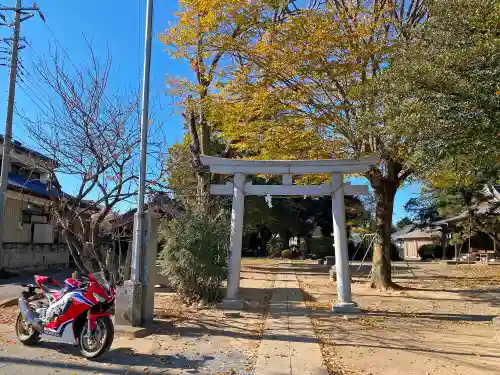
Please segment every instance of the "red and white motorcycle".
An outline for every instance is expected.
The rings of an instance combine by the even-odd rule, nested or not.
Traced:
[[[35,345],[43,337],[57,338],[62,341],[79,347],[81,354],[87,358],[95,358],[101,355],[109,349],[114,339],[114,326],[111,318],[114,313],[115,289],[110,287],[101,273],[95,273],[76,279],[66,279],[63,285],[46,276],[34,275],[35,284],[22,286],[28,289],[23,291],[19,301],[20,312],[16,324],[16,333],[19,340],[26,345]],[[42,297],[36,292],[41,289]]]

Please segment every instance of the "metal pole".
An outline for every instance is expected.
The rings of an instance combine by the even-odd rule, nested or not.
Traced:
[[[135,222],[135,232],[132,253],[133,258],[131,269],[131,280],[137,282],[141,282],[141,261],[142,257],[145,253],[144,226],[145,183],[146,179],[146,166],[147,148],[148,128],[149,116],[148,118],[149,106],[150,72],[152,38],[153,4],[154,0],[147,0],[146,23],[145,42],[144,63],[142,97],[141,120],[140,160],[140,167],[138,196],[137,219]]]
[[[6,196],[8,184],[8,176],[10,164],[10,156],[12,144],[12,130],[15,94],[18,56],[18,45],[20,32],[21,16],[20,12],[21,6],[21,0],[17,0],[15,12],[14,29],[14,34],[12,42],[12,52],[10,68],[9,89],[6,120],[3,142],[2,160],[0,180],[0,268],[3,268],[3,259],[4,251],[3,247],[5,226],[4,225]]]
[[[358,274],[363,265],[366,258],[369,253],[375,238],[376,234],[370,234],[370,236],[372,236],[371,240],[369,244],[369,245],[366,250],[363,258],[357,270]],[[369,276],[371,274],[371,270],[370,272]]]

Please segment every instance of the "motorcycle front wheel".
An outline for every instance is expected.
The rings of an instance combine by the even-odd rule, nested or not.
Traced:
[[[79,348],[82,355],[86,358],[91,359],[99,357],[110,348],[114,338],[114,327],[110,317],[99,317],[96,321],[96,328],[93,333],[88,331],[88,324],[85,324],[80,333],[79,338]]]
[[[22,313],[19,313],[16,322],[16,334],[20,342],[25,345],[29,346],[37,344],[40,340],[40,333],[34,328],[30,325],[28,323],[23,316]]]

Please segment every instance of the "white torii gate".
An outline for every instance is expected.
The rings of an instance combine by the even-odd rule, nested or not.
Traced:
[[[372,157],[358,160],[350,159],[330,160],[253,160],[231,159],[206,156],[201,156],[201,163],[209,167],[212,173],[234,175],[233,182],[224,184],[212,184],[210,191],[212,195],[227,195],[233,197],[232,202],[229,271],[225,303],[235,306],[242,305],[239,295],[244,207],[244,195],[273,196],[321,196],[330,195],[332,200],[333,226],[336,266],[338,303],[332,308],[337,312],[348,312],[359,311],[357,304],[352,301],[348,259],[347,237],[345,227],[345,218],[344,195],[368,195],[368,189],[366,185],[352,185],[348,182],[343,184],[342,173],[363,173],[379,161],[378,157]],[[307,174],[331,174],[331,182],[318,185],[293,185],[292,179],[293,175],[305,175]],[[282,185],[254,185],[250,182],[245,182],[246,174],[280,174],[284,177]]]

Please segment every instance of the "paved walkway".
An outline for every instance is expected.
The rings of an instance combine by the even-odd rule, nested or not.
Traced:
[[[322,362],[321,352],[310,321],[295,274],[283,272],[277,274],[268,317],[265,324],[264,336],[260,343],[257,362],[255,368],[245,368],[245,357],[239,354],[238,346],[221,350],[220,340],[228,340],[223,330],[213,336],[186,336],[175,346],[169,345],[165,347],[161,337],[130,340],[126,338],[116,337],[111,352],[97,361],[88,361],[82,358],[76,349],[66,344],[44,340],[34,347],[24,347],[17,340],[13,331],[13,323],[0,322],[0,375],[36,374],[41,375],[90,375],[94,374],[111,375],[131,374],[170,375],[193,374],[213,375],[217,374],[260,375],[327,375],[328,373]],[[221,367],[236,368],[236,371],[220,371]],[[287,265],[281,264],[280,269]]]
[[[263,338],[260,345],[259,352],[254,374],[259,375],[327,375],[328,371],[322,361],[321,351],[310,320],[305,313],[306,309],[297,279],[295,274],[280,273],[276,275],[275,288],[271,301],[270,312],[267,320]]]

